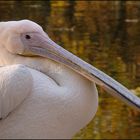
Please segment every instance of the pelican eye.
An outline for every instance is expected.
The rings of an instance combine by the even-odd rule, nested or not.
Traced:
[[[31,36],[29,35],[25,35],[26,40],[27,39],[31,39]]]

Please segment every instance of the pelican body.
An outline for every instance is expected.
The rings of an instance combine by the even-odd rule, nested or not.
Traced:
[[[38,24],[28,20],[18,21],[0,22],[0,88],[0,138],[39,138],[37,139],[46,138],[70,138],[88,123],[94,116],[97,110],[98,104],[98,94],[95,83],[101,86],[110,93],[114,95],[128,104],[140,110],[140,103],[139,99],[123,86],[105,74],[64,49],[51,40],[49,37]]]

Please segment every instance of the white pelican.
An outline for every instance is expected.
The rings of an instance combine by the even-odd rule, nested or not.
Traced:
[[[0,138],[70,138],[83,127],[92,119],[96,112],[98,104],[98,94],[94,82],[101,86],[115,96],[136,108],[140,109],[140,100],[128,90],[120,84],[99,70],[88,64],[69,52],[65,50],[50,39],[48,36],[38,24],[28,20],[18,21],[0,22],[0,94]]]

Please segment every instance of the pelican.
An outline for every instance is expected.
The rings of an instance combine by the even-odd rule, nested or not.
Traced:
[[[140,101],[138,97],[134,95],[127,89],[119,83],[101,71],[87,63],[71,53],[64,49],[49,38],[48,34],[44,32],[41,26],[34,22],[29,20],[21,20],[19,21],[14,21],[0,22],[0,119],[0,138],[70,138],[90,121],[94,116],[97,110],[98,104],[98,94],[95,83],[97,84],[113,95],[117,97],[129,105],[139,110],[140,110]]]

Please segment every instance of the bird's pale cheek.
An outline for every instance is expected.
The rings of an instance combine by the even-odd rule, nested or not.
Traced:
[[[5,46],[8,51],[14,54],[22,54],[24,51],[24,46],[21,41],[21,40],[16,37],[12,37],[14,38],[8,38],[6,43]]]

